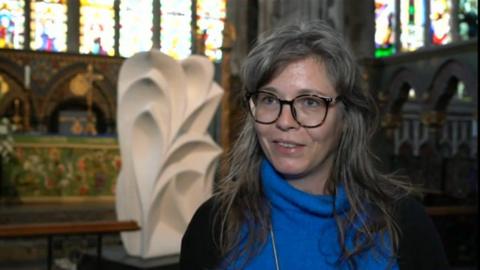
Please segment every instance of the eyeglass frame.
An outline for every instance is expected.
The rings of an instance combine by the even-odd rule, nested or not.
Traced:
[[[248,109],[255,122],[262,124],[272,124],[276,122],[280,117],[282,113],[284,105],[289,105],[291,114],[296,123],[305,128],[315,128],[321,126],[325,121],[327,117],[328,113],[329,107],[334,105],[343,99],[341,95],[336,96],[335,98],[322,96],[311,94],[303,94],[296,97],[290,100],[281,99],[276,95],[270,92],[260,90],[253,93],[249,93],[245,96]],[[319,98],[324,101],[326,105],[326,109],[325,114],[322,120],[319,124],[311,126],[300,123],[296,116],[296,111],[294,105],[295,100],[302,97],[307,97],[309,96]],[[280,103],[280,108],[279,112],[277,116],[273,121],[267,122],[262,122],[257,120],[252,110],[252,106],[250,104],[250,100],[254,95],[258,95],[258,93],[264,93],[275,97]]]

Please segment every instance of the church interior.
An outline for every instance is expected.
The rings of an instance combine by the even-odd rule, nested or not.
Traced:
[[[224,153],[228,152],[238,134],[238,123],[242,118],[241,97],[237,94],[242,86],[239,73],[242,62],[255,42],[275,27],[300,20],[325,20],[344,37],[361,68],[364,83],[374,96],[380,109],[381,121],[372,145],[382,170],[406,175],[424,191],[420,199],[440,233],[452,269],[477,269],[478,156],[477,151],[478,106],[477,102],[478,0],[174,0],[0,0],[0,226],[16,226],[49,222],[82,222],[115,219],[115,186],[122,164],[117,121],[119,72],[124,62],[137,53],[152,50],[160,51],[179,61],[193,54],[205,55],[214,65],[214,79],[224,90],[223,98],[208,128],[210,135],[222,148]],[[8,237],[1,233],[0,238],[0,269],[74,269],[85,251],[94,250],[98,240],[95,235],[67,236],[60,233],[49,238],[20,236]],[[105,235],[103,247],[120,245],[118,232]],[[219,166],[214,183],[224,174]],[[48,254],[50,265],[46,265],[47,249],[53,249],[53,255]]]

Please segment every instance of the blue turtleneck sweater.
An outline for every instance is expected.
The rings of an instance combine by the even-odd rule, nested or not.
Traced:
[[[284,270],[301,269],[350,269],[346,263],[338,263],[341,252],[338,239],[337,226],[333,214],[333,201],[335,198],[336,211],[340,216],[349,209],[349,204],[343,187],[338,187],[336,196],[324,195],[313,195],[297,189],[291,185],[279,175],[268,161],[264,160],[261,167],[262,182],[265,195],[271,204],[272,223],[280,269]],[[391,253],[389,249],[389,236],[384,236],[385,245],[380,244],[381,240],[378,236],[377,253],[370,250],[357,255],[355,260],[357,269],[366,269],[370,270],[381,269],[386,269],[389,264]],[[271,237],[269,236],[266,243],[260,251],[247,265],[245,269],[276,269]],[[353,232],[347,232],[346,239],[346,246],[351,250]],[[398,269],[395,260],[391,269]]]

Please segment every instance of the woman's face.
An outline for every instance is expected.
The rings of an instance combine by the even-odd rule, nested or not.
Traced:
[[[267,158],[278,172],[282,174],[292,185],[307,192],[319,194],[323,193],[324,184],[329,177],[337,147],[342,130],[342,117],[341,102],[329,106],[327,117],[321,126],[313,128],[304,128],[297,123],[292,115],[290,106],[284,104],[282,112],[277,121],[271,124],[264,124],[256,123],[255,128],[260,145]],[[300,95],[307,94],[336,98],[337,94],[333,85],[328,77],[325,65],[320,61],[311,58],[307,58],[290,63],[268,83],[260,89],[275,94],[279,99],[291,100]]]

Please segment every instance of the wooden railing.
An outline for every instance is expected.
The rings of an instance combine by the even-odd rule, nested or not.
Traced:
[[[52,269],[52,257],[53,251],[52,244],[54,236],[65,235],[83,235],[93,234],[97,235],[97,268],[100,269],[100,265],[102,254],[102,238],[104,234],[118,233],[128,231],[136,231],[140,229],[139,225],[134,221],[96,221],[94,222],[75,222],[49,223],[27,224],[12,224],[0,225],[0,238],[36,237],[47,237],[48,241],[47,252],[47,269]]]
[[[478,210],[478,209],[474,207],[460,206],[439,206],[437,207],[427,207],[426,210],[427,214],[428,214],[433,217],[444,216],[465,215],[476,215]]]

